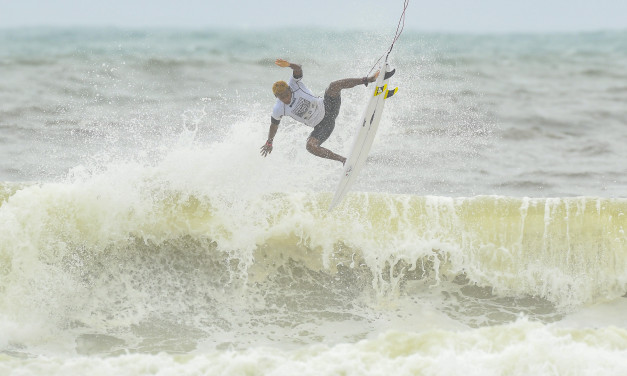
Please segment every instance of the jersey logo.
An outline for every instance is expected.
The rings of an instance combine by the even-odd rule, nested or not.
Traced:
[[[298,101],[295,108],[294,107],[293,112],[296,116],[307,119],[310,117],[311,113],[307,114],[311,104],[311,102],[303,98],[298,98]],[[305,116],[305,115],[309,115],[310,116]]]

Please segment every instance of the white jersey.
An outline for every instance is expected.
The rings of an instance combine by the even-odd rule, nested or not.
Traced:
[[[272,118],[278,121],[284,116],[289,116],[298,121],[303,123],[308,126],[314,127],[324,119],[325,112],[323,98],[315,96],[301,81],[302,77],[297,79],[292,76],[287,84],[292,92],[292,99],[290,104],[284,104],[279,98],[273,108],[272,114]]]

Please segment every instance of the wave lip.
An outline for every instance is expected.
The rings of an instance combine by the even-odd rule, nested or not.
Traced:
[[[627,200],[585,197],[536,199],[496,196],[480,196],[465,198],[364,193],[350,193],[345,203],[332,213],[326,211],[331,195],[327,193],[275,193],[239,200],[223,195],[192,195],[174,191],[141,188],[131,193],[97,185],[91,186],[48,184],[26,187],[14,193],[3,186],[9,196],[0,208],[0,216],[6,224],[0,231],[4,275],[10,274],[17,261],[27,258],[58,262],[78,249],[96,254],[120,247],[126,249],[138,239],[155,244],[185,238],[195,240],[197,244],[212,244],[228,258],[238,260],[238,272],[268,267],[279,258],[299,260],[312,269],[335,273],[338,265],[351,267],[365,265],[373,275],[373,288],[380,290],[395,289],[410,279],[431,278],[435,284],[462,275],[475,285],[491,287],[496,293],[538,296],[559,304],[576,305],[606,300],[623,295],[627,289],[627,238],[625,234]]]

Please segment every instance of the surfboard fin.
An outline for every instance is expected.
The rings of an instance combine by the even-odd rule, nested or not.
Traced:
[[[395,88],[387,91],[385,96],[384,99],[390,98],[391,97],[396,94],[397,90],[398,92],[398,87]]]
[[[384,76],[384,80],[389,78],[393,76],[395,72],[395,69],[394,69],[391,71],[386,72]]]

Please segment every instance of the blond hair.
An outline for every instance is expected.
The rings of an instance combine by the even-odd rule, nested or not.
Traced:
[[[275,96],[276,96],[284,92],[289,89],[289,88],[288,84],[284,81],[278,81],[273,84],[272,90]]]

